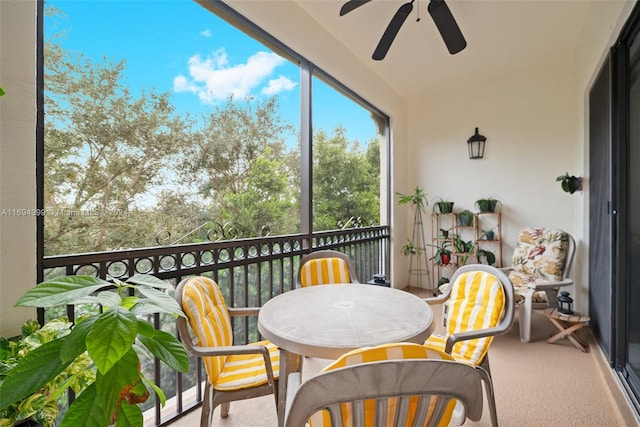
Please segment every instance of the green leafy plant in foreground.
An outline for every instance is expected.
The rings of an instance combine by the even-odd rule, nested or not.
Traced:
[[[67,388],[71,388],[75,393],[79,393],[95,380],[95,371],[91,369],[91,362],[86,354],[83,354],[46,384],[23,399],[16,402],[0,412],[0,427],[9,427],[20,421],[30,419],[44,426],[52,426],[58,415],[58,402]],[[0,385],[6,376],[21,360],[34,350],[51,341],[65,336],[70,333],[72,323],[66,318],[60,318],[49,321],[43,328],[37,321],[32,319],[24,323],[21,335],[12,339],[0,338]]]
[[[95,277],[85,276],[67,276],[41,283],[23,295],[16,305],[30,307],[52,307],[62,305],[99,304],[104,308],[102,313],[90,315],[78,321],[68,334],[54,339],[32,350],[10,369],[0,384],[0,411],[4,411],[12,405],[31,397],[78,360],[88,358],[90,367],[95,373],[95,380],[88,384],[69,408],[60,426],[90,426],[101,427],[113,424],[120,426],[139,426],[143,424],[143,416],[138,404],[146,401],[150,395],[147,386],[157,393],[163,406],[166,400],[163,391],[141,373],[138,353],[147,351],[177,371],[188,372],[188,355],[181,343],[172,335],[156,329],[148,322],[137,317],[155,313],[163,313],[175,316],[185,316],[174,299],[163,291],[168,284],[152,275],[135,275],[126,282],[116,281],[112,283]],[[131,289],[137,291],[132,296]]]

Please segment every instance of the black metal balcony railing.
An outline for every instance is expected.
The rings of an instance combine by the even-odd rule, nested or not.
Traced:
[[[389,226],[377,226],[316,233],[221,241],[150,248],[72,255],[44,257],[43,264],[45,280],[62,275],[91,275],[106,279],[115,278],[123,281],[137,273],[151,274],[166,281],[175,287],[185,277],[196,275],[206,275],[217,281],[230,307],[259,307],[271,298],[294,288],[300,256],[313,250],[332,249],[347,253],[354,262],[358,278],[363,282],[373,277],[375,273],[389,274]],[[166,425],[200,405],[203,395],[201,385],[205,375],[201,361],[193,359],[190,374],[175,373],[156,360],[143,367],[174,403],[171,409],[162,411],[158,398],[148,404],[149,408],[154,405],[153,425]],[[257,319],[234,322],[234,340],[239,344],[258,339]],[[171,317],[166,317],[155,314],[149,318],[156,328],[175,333],[175,320]],[[185,396],[185,391],[195,389],[195,398],[189,401]],[[43,322],[51,316],[39,309],[39,321]],[[67,314],[72,321],[75,315],[75,307],[67,307]]]

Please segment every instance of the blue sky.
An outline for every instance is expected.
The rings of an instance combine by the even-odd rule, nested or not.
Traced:
[[[134,94],[153,87],[159,92],[172,92],[172,100],[179,111],[187,111],[194,114],[211,111],[232,93],[236,96],[248,96],[262,97],[274,94],[279,96],[282,116],[293,125],[299,125],[299,71],[297,66],[276,55],[263,45],[247,36],[191,0],[48,0],[47,4],[62,10],[67,18],[59,20],[59,28],[53,27],[53,21],[45,18],[45,34],[64,30],[66,34],[62,44],[65,48],[82,53],[98,62],[105,55],[112,63],[126,58],[127,67],[125,73],[128,83]],[[326,85],[314,89],[314,128],[331,132],[339,123],[346,127],[348,139],[366,142],[375,136],[375,129],[367,111]]]

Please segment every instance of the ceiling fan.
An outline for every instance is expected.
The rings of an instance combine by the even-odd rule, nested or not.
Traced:
[[[455,54],[459,52],[465,48],[467,44],[461,32],[459,27],[444,0],[430,0],[427,9],[440,33],[450,53]],[[411,1],[402,5],[397,11],[391,20],[381,38],[372,56],[373,60],[383,60],[401,27],[413,9],[413,4],[415,0]],[[340,8],[340,16],[344,15],[371,1],[372,0],[349,0]]]

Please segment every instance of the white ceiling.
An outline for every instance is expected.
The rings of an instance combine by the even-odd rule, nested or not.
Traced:
[[[319,1],[297,0],[298,5],[364,63],[369,64],[374,71],[401,95],[408,98],[417,93],[444,89],[468,80],[475,81],[474,75],[499,76],[515,69],[537,66],[544,62],[556,60],[563,55],[575,55],[582,29],[592,3],[592,0],[448,0],[447,4],[467,41],[467,48],[455,55],[450,55],[427,10],[428,0],[415,0],[413,11],[404,24],[384,60],[375,62],[370,56],[392,17],[405,0],[373,0],[340,18],[339,9],[346,0],[331,0]],[[416,22],[418,9],[421,20]]]

